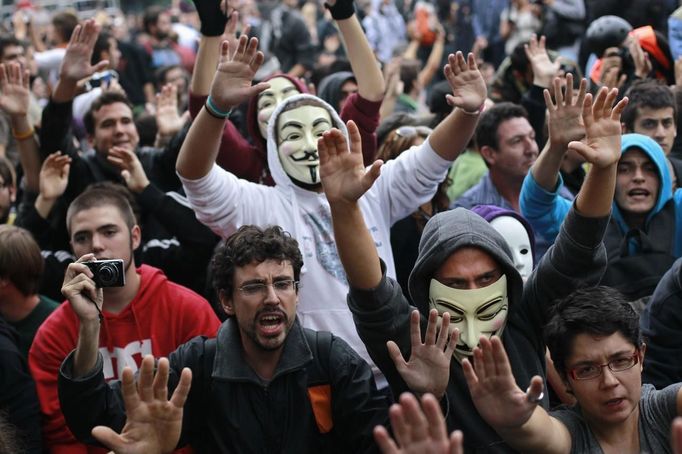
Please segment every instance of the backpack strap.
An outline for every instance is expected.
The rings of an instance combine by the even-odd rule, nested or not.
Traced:
[[[324,331],[316,331],[304,329],[307,341],[313,354],[313,361],[307,369],[308,383],[307,387],[308,395],[318,429],[322,434],[329,433],[333,428],[332,405],[332,390],[329,369],[330,355],[333,337],[331,333]]]

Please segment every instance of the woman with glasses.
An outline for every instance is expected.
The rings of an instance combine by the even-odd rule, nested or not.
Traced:
[[[681,384],[674,384],[658,391],[650,384],[642,384],[641,374],[645,347],[640,333],[638,315],[620,293],[608,287],[597,287],[577,291],[557,304],[545,329],[545,338],[556,368],[568,392],[575,396],[577,403],[574,407],[561,407],[549,412],[536,404],[544,396],[541,378],[534,376],[525,392],[516,384],[517,380],[523,387],[530,377],[513,377],[505,350],[498,338],[481,339],[480,348],[475,349],[473,366],[467,360],[463,367],[474,403],[482,416],[512,447],[521,452],[564,453],[670,453],[670,432],[672,420],[682,412]]]

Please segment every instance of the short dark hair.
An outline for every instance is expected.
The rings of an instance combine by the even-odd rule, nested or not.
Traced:
[[[44,268],[44,262],[40,248],[30,233],[24,229],[14,225],[0,225],[0,276],[7,279],[25,296],[30,296],[38,293],[41,285]]]
[[[621,117],[621,121],[629,131],[634,131],[634,126],[637,115],[638,108],[643,107],[654,109],[672,108],[674,121],[677,122],[677,112],[675,98],[672,91],[663,81],[652,79],[645,79],[647,80],[635,81],[624,94],[629,98],[628,104],[623,111]]]
[[[528,114],[525,108],[517,104],[509,102],[502,102],[496,104],[482,113],[479,120],[475,133],[476,143],[479,150],[484,146],[488,146],[494,149],[498,149],[499,143],[497,130],[500,124],[507,120],[521,117],[528,118]]]
[[[0,38],[0,59],[4,58],[4,52],[5,48],[12,46],[19,46],[25,49],[25,44],[14,36],[12,35],[2,35]]]
[[[64,42],[68,42],[72,35],[74,30],[79,22],[77,15],[71,11],[63,11],[55,14],[52,18],[52,24],[59,35]]]
[[[16,183],[15,178],[15,170],[13,165],[5,156],[0,156],[0,178],[2,178],[2,183],[5,185],[9,185],[14,186]]]
[[[94,113],[100,110],[102,107],[116,103],[122,103],[128,106],[133,111],[133,105],[125,94],[115,91],[108,91],[103,93],[93,101],[90,107],[84,115],[83,120],[86,131],[89,135],[93,135],[95,131],[95,126]]]
[[[111,206],[117,209],[120,213],[129,229],[132,229],[137,223],[136,217],[131,204],[122,189],[126,189],[120,185],[110,182],[94,183],[87,187],[86,190],[73,200],[68,208],[66,218],[68,232],[71,234],[71,221],[74,215],[82,211],[104,206]]]
[[[611,287],[600,286],[578,290],[556,303],[551,312],[549,320],[544,330],[544,337],[556,369],[565,380],[567,375],[566,361],[572,353],[575,338],[581,334],[588,334],[596,336],[608,336],[618,333],[639,349],[643,343],[639,325],[639,316],[632,306],[621,293]]]
[[[214,254],[210,264],[210,274],[213,280],[213,285],[217,295],[222,291],[226,295],[232,296],[234,289],[234,275],[236,267],[242,267],[254,262],[262,263],[267,260],[277,260],[290,262],[293,268],[295,281],[300,280],[300,272],[303,265],[303,259],[296,240],[279,226],[274,226],[263,228],[251,225],[241,227],[232,235],[219,245]]]
[[[413,59],[405,59],[400,63],[399,72],[400,79],[403,84],[403,89],[404,93],[410,93],[413,89],[415,84],[418,80],[419,75],[421,68],[421,64],[419,60]]]
[[[111,41],[112,35],[107,32],[102,30],[96,40],[91,58],[91,64],[94,65],[98,63],[102,60],[102,52],[109,52],[111,47]]]

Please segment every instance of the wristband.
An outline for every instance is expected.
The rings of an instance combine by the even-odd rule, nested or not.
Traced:
[[[334,20],[341,20],[350,18],[355,12],[354,6],[354,2],[351,0],[337,0],[334,6],[330,6],[325,1],[325,6],[330,12]]]
[[[205,107],[208,113],[212,116],[218,119],[222,119],[223,120],[228,118],[232,111],[230,108],[226,113],[217,108],[211,99],[210,95],[206,99]]]
[[[485,100],[478,108],[477,110],[473,111],[467,111],[463,109],[460,109],[464,114],[469,115],[478,115],[482,113],[485,109]]]
[[[30,127],[30,129],[22,133],[17,133],[13,128],[12,131],[13,138],[19,141],[21,140],[25,140],[30,138],[33,137],[34,133],[34,129]]]

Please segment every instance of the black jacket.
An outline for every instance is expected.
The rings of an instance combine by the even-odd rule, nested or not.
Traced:
[[[370,367],[342,340],[327,333],[319,333],[302,328],[296,320],[285,342],[283,353],[272,380],[265,383],[243,360],[242,348],[236,321],[232,318],[223,323],[215,340],[198,337],[183,345],[170,355],[169,396],[177,384],[183,366],[192,369],[192,387],[184,408],[183,427],[180,445],[188,443],[199,453],[268,453],[377,452],[371,433],[376,424],[387,425],[387,399],[377,391]],[[92,374],[77,380],[71,379],[73,352],[61,366],[59,381],[60,402],[68,425],[77,438],[87,443],[94,443],[89,431],[97,424],[106,424],[118,432],[124,426],[125,416],[118,382],[108,386],[103,380],[101,358]],[[313,408],[310,395],[327,396]],[[332,427],[326,423],[330,418]]]

